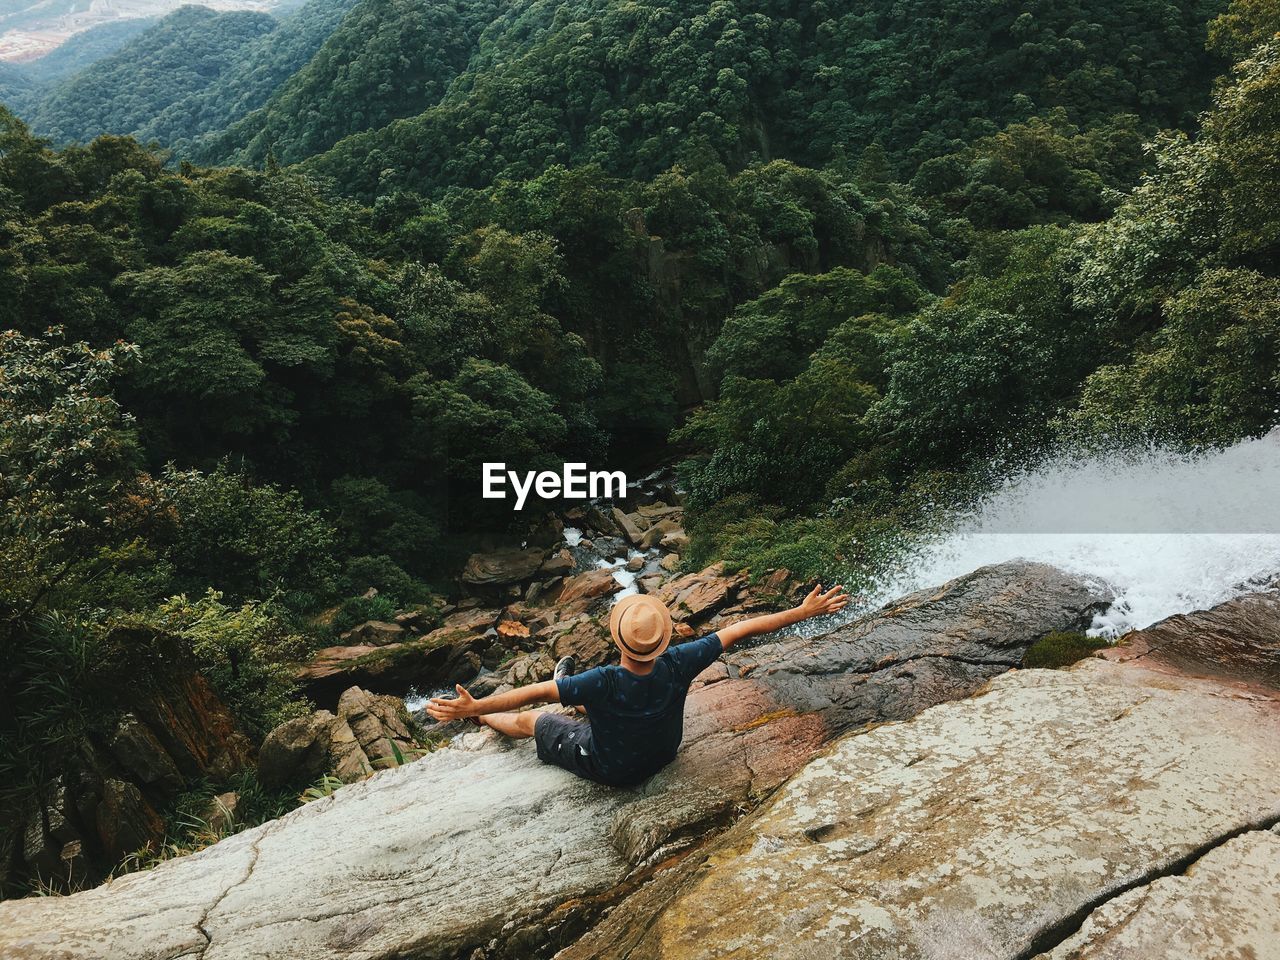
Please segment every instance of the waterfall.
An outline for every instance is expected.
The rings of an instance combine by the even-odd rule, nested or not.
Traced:
[[[1207,453],[1187,455],[1160,448],[1081,455],[1060,454],[1029,470],[1011,473],[969,513],[952,520],[946,532],[920,545],[881,579],[853,616],[911,591],[939,584],[985,565],[1015,559],[1042,561],[1111,587],[1118,600],[1093,622],[1091,634],[1114,637],[1178,613],[1204,609],[1272,582],[1280,573],[1280,429],[1266,436]]]

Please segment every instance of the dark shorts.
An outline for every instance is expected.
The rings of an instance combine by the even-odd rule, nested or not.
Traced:
[[[535,739],[538,757],[542,762],[558,766],[582,778],[601,783],[608,783],[599,770],[593,750],[592,735],[589,723],[553,713],[541,713],[535,724]]]

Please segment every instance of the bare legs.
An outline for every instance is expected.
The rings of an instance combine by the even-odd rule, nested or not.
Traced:
[[[526,711],[488,714],[479,717],[480,721],[492,729],[509,737],[516,738],[528,738],[534,736],[537,719],[542,715],[542,711],[530,710]]]

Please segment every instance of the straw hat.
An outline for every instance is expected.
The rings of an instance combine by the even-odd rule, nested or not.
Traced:
[[[668,647],[673,628],[672,620],[667,607],[653,596],[636,594],[624,597],[615,604],[610,614],[610,630],[614,641],[622,652],[637,661],[650,661],[659,657]]]

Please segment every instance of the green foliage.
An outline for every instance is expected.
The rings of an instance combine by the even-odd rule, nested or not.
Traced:
[[[737,493],[755,493],[769,502],[796,508],[809,504],[824,490],[828,477],[872,439],[866,417],[879,399],[887,379],[883,343],[897,327],[896,319],[927,301],[926,293],[899,270],[882,266],[869,275],[845,269],[813,277],[793,276],[762,298],[742,306],[725,325],[707,357],[727,370],[718,398],[696,411],[673,439],[695,443],[709,455],[689,466],[690,505],[695,511]]]
[[[1258,45],[1274,40],[1280,32],[1280,5],[1274,0],[1232,0],[1225,11],[1209,23],[1208,32],[1208,46],[1233,62],[1244,60]]]
[[[1196,445],[1230,443],[1242,437],[1262,435],[1276,423],[1280,395],[1280,281],[1246,269],[1220,269],[1208,271],[1163,304],[1165,323],[1151,335],[1147,345],[1127,364],[1103,366],[1089,378],[1072,422],[1094,433],[1157,439]]]
[[[1066,120],[1066,112],[1060,108],[1047,118],[1036,117],[1012,124],[960,151],[927,160],[917,170],[911,183],[920,195],[935,198],[949,214],[962,217],[983,229],[1015,229],[1038,223],[1098,220],[1110,212],[1119,190],[1135,182],[1143,164],[1146,134],[1137,114],[1118,114],[1083,131]]]
[[[454,379],[441,382],[423,379],[415,387],[415,408],[425,443],[430,443],[433,454],[448,465],[449,476],[461,482],[480,476],[481,466],[485,461],[504,461],[529,470],[549,468],[553,461],[549,453],[565,440],[566,420],[555,412],[552,398],[523,380],[511,367],[478,359],[467,359]]]
[[[307,510],[296,492],[252,484],[220,464],[212,473],[167,469],[158,491],[169,525],[155,537],[164,543],[164,553],[175,570],[172,584],[175,591],[192,593],[211,587],[235,603],[257,598],[274,598],[289,610],[300,613],[315,609],[332,593],[337,570],[333,555],[335,535],[333,529],[317,514]]]
[[[94,575],[108,546],[128,540],[134,516],[119,508],[133,490],[138,453],[130,419],[110,393],[110,382],[138,353],[124,344],[96,351],[84,343],[66,344],[61,330],[51,330],[46,338],[28,338],[10,329],[0,333],[0,566],[6,573],[0,580],[0,622],[23,619],[60,593],[74,596],[78,584]]]
[[[419,0],[365,0],[354,7],[308,61],[295,63],[295,72],[260,109],[221,132],[212,126],[204,128],[215,135],[191,150],[193,158],[262,164],[270,153],[282,162],[293,162],[324,151],[351,133],[380,128],[398,118],[413,115],[440,101],[450,83],[467,65],[482,29],[497,11],[493,2],[423,2]],[[280,58],[273,50],[254,51],[254,59],[275,65]],[[292,18],[300,23],[315,19],[304,10]]]
[[[1104,639],[1089,637],[1079,632],[1065,631],[1057,631],[1040,638],[1031,645],[1024,656],[1023,666],[1027,668],[1059,669],[1091,656],[1096,651],[1107,648],[1109,644]]]
[[[334,776],[326,774],[321,777],[311,786],[306,789],[298,798],[299,803],[304,804],[330,796],[344,785],[343,781]]]
[[[161,110],[156,111],[134,134],[144,142],[155,140],[186,156],[194,151],[194,143],[205,137],[217,136],[227,127],[261,106],[287,81],[310,62],[325,41],[344,19],[358,0],[307,0],[291,10],[268,32],[250,39],[230,54],[226,65],[215,78],[191,90]],[[132,58],[139,58],[141,51],[129,51]]]
[[[468,67],[440,102],[417,115],[347,138],[314,162],[316,168],[369,195],[389,170],[401,185],[426,188],[526,179],[555,164],[597,164],[614,175],[648,178],[673,165],[711,154],[736,167],[760,157],[780,155],[814,165],[840,161],[848,145],[880,144],[899,171],[1061,106],[1069,122],[1089,127],[1118,113],[1137,113],[1159,124],[1186,123],[1216,66],[1203,49],[1206,22],[1218,5],[1204,0],[1174,4],[1043,4],[994,8],[939,0],[865,4],[851,10],[824,2],[802,5],[763,0],[712,3],[579,0],[570,4],[542,2],[511,6],[495,14]],[[334,122],[320,105],[316,126]],[[310,115],[298,104],[294,116]]]
[[[171,598],[145,617],[148,624],[180,639],[193,656],[198,666],[245,729],[260,740],[278,724],[308,712],[308,704],[297,699],[293,667],[310,649],[309,641],[290,632],[286,622],[270,604],[246,603],[238,608],[223,605],[221,595],[212,590],[194,602],[183,596]]]
[[[1267,431],[1276,422],[1280,385],[1276,378],[1278,338],[1280,219],[1270,198],[1271,185],[1280,171],[1280,118],[1275,99],[1280,80],[1280,48],[1270,44],[1241,67],[1236,81],[1223,87],[1198,139],[1171,138],[1163,143],[1156,172],[1140,186],[1110,220],[1087,233],[1077,295],[1081,302],[1109,318],[1108,333],[1116,341],[1133,343],[1132,357],[1101,368],[1086,381],[1080,406],[1066,418],[1072,427],[1188,443],[1225,443]]]
[[[1010,437],[1043,432],[1045,423],[1074,393],[1081,377],[1096,366],[1102,353],[1094,320],[1074,309],[1070,285],[1075,269],[1071,233],[1052,228],[1035,228],[995,240],[975,258],[976,273],[946,300],[924,309],[896,338],[889,350],[889,384],[872,417],[880,433],[905,462],[922,466],[960,464],[973,455],[988,453]]]
[[[364,594],[351,597],[343,601],[332,622],[332,629],[335,634],[340,634],[363,622],[370,621],[389,621],[399,609],[399,602],[388,594],[380,592],[371,597]]]

